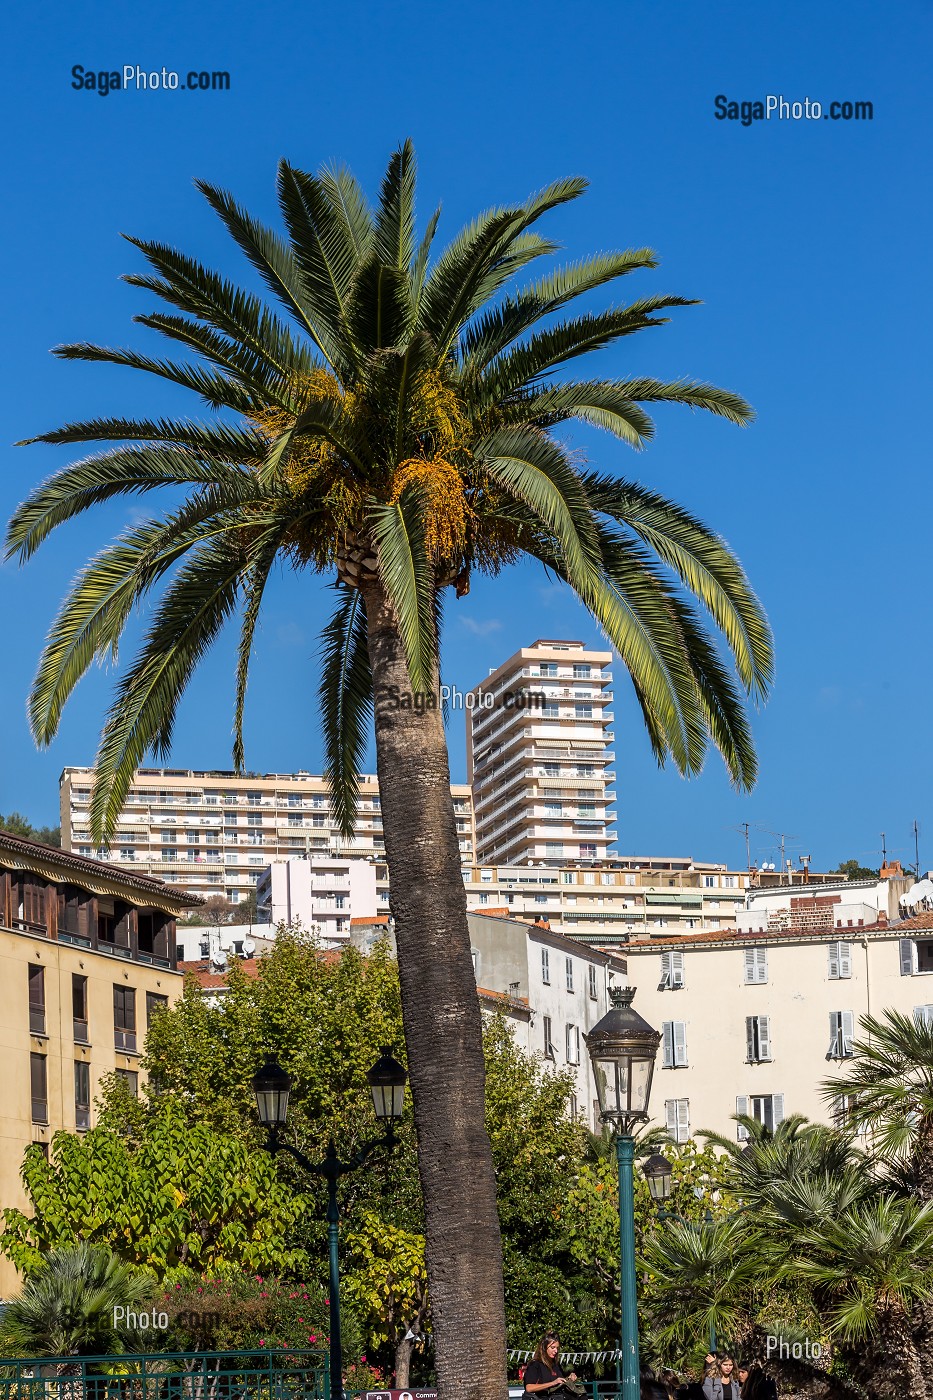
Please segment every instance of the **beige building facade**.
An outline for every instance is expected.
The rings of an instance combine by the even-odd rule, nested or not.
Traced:
[[[115,871],[100,863],[0,833],[0,1055],[4,1074],[0,1105],[0,1207],[29,1208],[19,1175],[25,1147],[38,1142],[46,1153],[56,1131],[82,1132],[92,1126],[101,1077],[117,1071],[135,1092],[139,1088],[141,1050],[151,1017],[181,994],[183,978],[176,968],[175,918],[194,902],[190,896],[159,881]],[[0,1299],[8,1298],[18,1285],[11,1263],[0,1258]]]
[[[468,777],[473,789],[477,860],[502,865],[534,861],[551,865],[604,859],[616,840],[613,826],[612,679],[612,652],[587,648],[582,642],[540,639],[507,659],[471,692],[473,702],[466,712]]]
[[[893,1008],[920,1019],[933,1020],[933,914],[912,920],[859,926],[844,924],[816,931],[776,929],[636,940],[626,948],[630,984],[637,986],[636,1010],[663,1035],[651,1095],[652,1123],[667,1127],[680,1141],[704,1128],[741,1139],[732,1115],[744,1111],[771,1127],[793,1113],[826,1123],[845,1121],[846,1102],[826,1102],[821,1093],[821,1081],[844,1070],[861,1017]]]
[[[350,856],[371,861],[376,867],[377,888],[386,891],[385,850],[378,783],[374,775],[361,775],[358,823],[353,841],[343,839],[333,821],[324,777],[307,773],[247,775],[223,771],[142,768],[136,772],[109,849],[94,847],[88,818],[94,769],[87,767],[65,768],[60,781],[62,847],[123,869],[154,875],[202,896],[220,895],[237,904],[249,898],[270,862],[297,856]],[[466,785],[451,786],[462,859],[473,859],[472,795]]]

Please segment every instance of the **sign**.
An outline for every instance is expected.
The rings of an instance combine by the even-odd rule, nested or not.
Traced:
[[[393,1389],[376,1392],[366,1392],[362,1400],[438,1400],[438,1392],[434,1390],[403,1390]]]

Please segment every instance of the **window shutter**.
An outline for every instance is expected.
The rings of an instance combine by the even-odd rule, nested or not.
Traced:
[[[672,986],[672,956],[671,952],[663,952],[661,956],[662,969],[661,982],[661,988],[667,988]]]
[[[761,1061],[771,1061],[770,1031],[770,1020],[769,1016],[762,1016],[758,1018],[759,1056]]]
[[[852,1044],[854,1037],[854,1013],[850,1010],[841,1012],[842,1054],[847,1057],[852,1055]]]
[[[840,976],[840,952],[841,944],[837,942],[829,943],[828,950],[828,978],[837,980]]]
[[[676,1100],[677,1110],[677,1142],[685,1142],[689,1140],[690,1133],[689,1112],[689,1099],[684,1099]]]
[[[674,1022],[664,1022],[662,1027],[663,1035],[663,1046],[662,1063],[663,1067],[673,1067],[674,1063]]]
[[[747,1056],[748,1062],[754,1062],[756,1058],[755,1029],[755,1022],[756,1018],[749,1015],[746,1019]]]
[[[674,1064],[678,1066],[685,1066],[687,1062],[686,1035],[686,1026],[684,1022],[673,1022],[674,1038]]]
[[[665,1101],[665,1110],[666,1132],[677,1142],[678,1100],[670,1099]]]
[[[838,1057],[839,1053],[840,1025],[839,1013],[830,1011],[829,1015],[830,1033],[830,1037],[828,1053],[829,1057],[834,1058]]]
[[[851,978],[852,974],[852,969],[851,946],[848,942],[842,942],[838,945],[839,953],[839,969],[838,976],[841,978]]]
[[[785,1116],[784,1109],[784,1094],[776,1094],[772,1096],[773,1122],[775,1128],[783,1121]]]
[[[684,973],[684,954],[682,950],[675,950],[670,953],[671,981],[671,986],[675,988],[682,988],[685,982]]]
[[[756,980],[761,983],[767,982],[767,949],[763,947],[755,950],[756,969],[757,975]]]
[[[747,1096],[737,1096],[736,1101],[736,1114],[740,1116],[748,1116],[749,1109]],[[749,1138],[749,1132],[740,1122],[737,1126],[737,1140],[744,1141]]]
[[[900,976],[910,976],[915,974],[917,970],[917,950],[915,942],[910,939],[900,939]]]
[[[920,1027],[927,1026],[933,1026],[933,1005],[922,1005],[914,1008],[913,1012],[915,1024]]]
[[[744,949],[745,983],[752,983],[755,979],[755,950],[750,948]]]

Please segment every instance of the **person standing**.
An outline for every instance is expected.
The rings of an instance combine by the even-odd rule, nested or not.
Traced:
[[[562,1392],[567,1393],[564,1386],[565,1380],[577,1381],[576,1372],[565,1373],[559,1361],[559,1339],[554,1333],[546,1333],[539,1343],[532,1360],[525,1369],[523,1380],[525,1395],[560,1396]]]
[[[741,1389],[742,1400],[778,1400],[776,1382],[770,1377],[765,1375],[757,1361],[749,1363],[743,1361],[736,1367]]]
[[[705,1378],[703,1384],[703,1393],[706,1400],[742,1400],[742,1388],[736,1372],[734,1359],[727,1354],[719,1356],[716,1366],[709,1368],[709,1373]]]

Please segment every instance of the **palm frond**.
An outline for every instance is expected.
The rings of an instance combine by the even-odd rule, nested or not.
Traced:
[[[397,502],[390,504],[375,503],[369,509],[369,523],[378,554],[380,576],[393,610],[404,648],[412,690],[416,693],[429,694],[434,692],[438,658],[437,639],[434,633],[434,611],[435,579],[424,536],[425,519],[422,486],[414,480],[405,488]]]
[[[165,379],[197,394],[212,408],[227,408],[242,414],[249,414],[263,406],[262,401],[230,377],[198,365],[158,360],[128,349],[114,349],[82,342],[57,345],[52,352],[57,358],[114,364],[143,371]]]
[[[249,543],[250,563],[242,575],[245,598],[238,646],[233,731],[233,762],[235,771],[242,772],[245,760],[243,725],[247,687],[254,639],[265,588],[280,548],[284,531],[282,523],[277,522]]]
[[[372,679],[368,652],[366,615],[361,595],[356,590],[340,589],[337,608],[322,633],[320,699],[326,754],[325,775],[330,788],[333,815],[343,836],[349,839],[353,835],[358,808],[360,771],[365,750],[367,731],[373,713]]]
[[[383,266],[407,273],[415,253],[415,209],[416,163],[412,142],[407,140],[392,156],[383,179],[374,230],[373,247]]]

